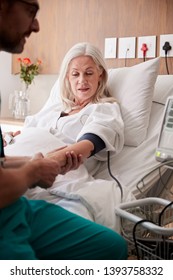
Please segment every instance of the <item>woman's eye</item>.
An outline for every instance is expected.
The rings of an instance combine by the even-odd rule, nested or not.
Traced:
[[[86,75],[92,75],[94,73],[92,72],[87,72]]]
[[[73,72],[72,75],[74,77],[78,76],[78,73],[77,72]]]

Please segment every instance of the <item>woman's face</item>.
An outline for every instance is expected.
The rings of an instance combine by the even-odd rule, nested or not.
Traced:
[[[70,65],[69,63],[68,75],[67,77],[69,81],[71,89],[74,95],[76,105],[81,105],[84,103],[89,103],[92,99],[96,92],[102,75],[102,71],[98,69],[92,58],[89,56],[80,56],[71,60]]]

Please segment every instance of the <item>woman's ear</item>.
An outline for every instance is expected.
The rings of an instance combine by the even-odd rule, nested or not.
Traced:
[[[99,76],[99,81],[101,81],[103,77],[103,70],[101,68]]]
[[[69,80],[69,71],[67,70],[65,78],[68,82]]]

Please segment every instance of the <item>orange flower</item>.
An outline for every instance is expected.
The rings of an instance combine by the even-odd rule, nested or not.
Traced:
[[[22,59],[20,58],[17,59],[20,64],[20,77],[25,83],[27,87],[33,82],[35,76],[39,74],[39,67],[42,62],[40,61],[42,60],[37,59],[36,63],[32,63],[30,59],[26,57]]]
[[[38,65],[42,64],[42,61],[39,59],[37,59],[37,63]]]
[[[23,63],[27,65],[31,64],[31,60],[28,58],[24,58],[23,61]]]

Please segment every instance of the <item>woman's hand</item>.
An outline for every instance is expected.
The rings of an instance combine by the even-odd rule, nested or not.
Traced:
[[[83,162],[83,158],[82,155],[77,155],[72,151],[70,152],[66,152],[66,163],[63,167],[62,165],[61,168],[60,174],[64,175],[66,173],[69,171],[77,169]]]
[[[50,152],[45,155],[45,157],[51,158],[57,161],[59,164],[61,168],[60,174],[64,175],[66,173],[71,170],[74,170],[78,168],[83,162],[83,156],[80,154],[77,155],[74,151],[67,151],[63,150],[68,146],[64,146],[62,147],[57,149]]]

